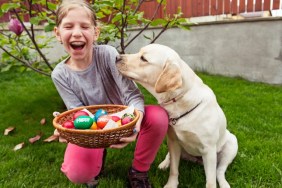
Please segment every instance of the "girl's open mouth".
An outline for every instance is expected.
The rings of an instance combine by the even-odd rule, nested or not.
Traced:
[[[70,45],[74,50],[79,50],[83,49],[84,45],[85,47],[85,42],[71,42]]]

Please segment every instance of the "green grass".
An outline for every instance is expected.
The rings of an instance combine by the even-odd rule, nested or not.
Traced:
[[[16,126],[15,130],[7,136],[0,135],[0,187],[15,188],[22,187],[33,188],[39,188],[85,187],[81,185],[75,185],[69,182],[65,176],[60,172],[60,166],[63,160],[64,149],[66,145],[58,142],[46,143],[42,141],[53,133],[52,118],[53,111],[64,111],[64,106],[50,79],[32,72],[22,74],[9,72],[0,74],[0,131],[4,132],[8,126]],[[258,83],[252,83],[241,79],[216,76],[200,73],[199,75],[214,91],[221,106],[227,117],[229,130],[237,136],[239,144],[239,153],[228,169],[226,175],[231,187],[240,188],[282,188],[282,182],[282,86],[274,86]],[[135,144],[131,144],[122,150],[109,149],[105,169],[105,176],[101,177],[100,187],[125,187],[125,182],[127,170],[131,164]],[[192,188],[205,187],[204,167],[187,161],[181,161],[180,170],[179,187],[188,187]],[[157,169],[158,164],[163,160],[167,151],[165,141],[160,149],[149,174],[151,181],[156,188],[161,187],[167,182],[168,172]],[[28,143],[29,138],[34,136],[40,132],[44,133],[41,140],[33,144]],[[156,104],[156,100],[143,89],[147,104]],[[13,152],[13,147],[20,142],[25,142],[25,148]],[[42,117],[47,119],[47,125],[39,124]]]

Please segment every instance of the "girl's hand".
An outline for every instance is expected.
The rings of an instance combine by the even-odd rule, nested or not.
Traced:
[[[121,143],[117,144],[111,145],[110,148],[120,149],[125,147],[126,146],[130,143],[135,141],[140,130],[141,124],[143,117],[143,113],[139,111],[140,116],[136,124],[134,130],[134,132],[131,136],[122,138],[120,140]]]

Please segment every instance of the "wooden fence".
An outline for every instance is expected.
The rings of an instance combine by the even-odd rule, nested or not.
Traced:
[[[241,13],[251,12],[268,11],[282,9],[282,0],[167,0],[166,13],[171,14],[176,14],[179,6],[181,7],[183,13],[183,17],[188,18],[195,17],[208,16],[212,16],[226,14],[230,14],[235,15]],[[151,18],[154,14],[155,11],[158,4],[156,0],[146,0],[145,1],[140,9],[144,11],[147,18]],[[156,17],[159,18],[163,17],[165,13],[163,10],[158,10]]]
[[[157,11],[155,18],[162,18],[165,16],[165,12],[170,15],[177,13],[177,8],[181,7],[183,13],[183,17],[188,18],[206,16],[213,16],[217,15],[230,14],[235,15],[241,13],[252,12],[267,11],[276,10],[280,9],[282,12],[282,0],[167,0],[167,4],[164,12],[164,7],[163,7]],[[145,17],[152,18],[156,9],[158,5],[157,0],[144,0],[140,10],[145,12]],[[0,18],[0,22],[7,22],[10,18],[10,14],[5,14]],[[7,1],[8,0],[0,0],[0,6]]]

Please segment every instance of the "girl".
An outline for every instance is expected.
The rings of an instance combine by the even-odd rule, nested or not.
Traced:
[[[118,71],[115,65],[116,57],[119,55],[115,48],[107,45],[94,45],[99,35],[99,31],[95,14],[90,4],[83,0],[64,0],[57,10],[56,26],[54,30],[57,40],[62,43],[69,57],[57,65],[52,73],[52,79],[57,90],[68,109],[75,108],[81,106],[104,104],[114,104],[133,105],[140,113],[140,118],[136,124],[135,129],[135,134],[129,137],[120,139],[121,144],[113,145],[109,148],[123,148],[129,143],[137,140],[132,167],[129,168],[128,177],[129,183],[131,187],[151,187],[147,174],[167,131],[168,125],[168,116],[164,109],[158,106],[144,106],[143,96],[134,82],[122,76]],[[68,143],[65,153],[61,170],[67,177],[71,181],[75,183],[85,183],[90,186],[97,183],[96,179],[100,172],[103,165],[104,152],[105,148],[92,149],[80,147],[74,144]]]

